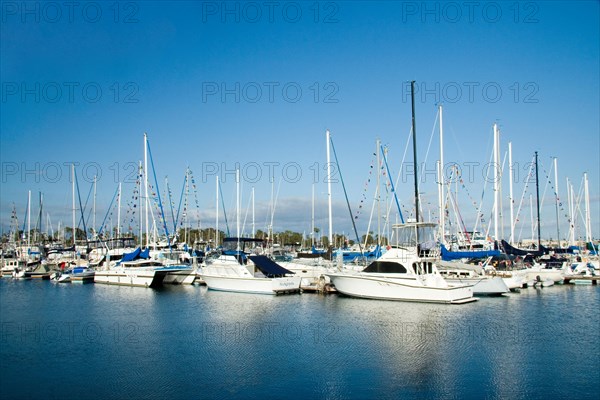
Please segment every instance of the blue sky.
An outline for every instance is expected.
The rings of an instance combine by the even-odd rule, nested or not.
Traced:
[[[68,163],[77,162],[82,194],[85,198],[94,174],[99,173],[97,221],[103,219],[118,182],[123,180],[123,211],[133,195],[132,166],[143,158],[143,132],[148,132],[161,192],[167,175],[177,204],[187,165],[192,169],[197,186],[198,208],[190,191],[190,216],[199,215],[203,228],[214,225],[215,172],[221,175],[225,203],[231,223],[235,205],[234,172],[237,162],[243,171],[243,214],[252,188],[256,187],[256,227],[264,230],[271,198],[270,170],[278,193],[274,219],[275,230],[310,231],[312,183],[315,183],[317,227],[326,230],[325,129],[331,130],[351,205],[362,234],[366,230],[374,194],[374,175],[369,175],[377,137],[387,146],[391,173],[397,175],[410,129],[411,108],[407,82],[415,79],[418,90],[416,104],[419,161],[433,171],[439,152],[436,121],[437,103],[444,105],[445,161],[473,169],[457,194],[460,212],[467,225],[472,228],[485,182],[484,169],[492,150],[492,124],[499,123],[503,156],[512,141],[513,159],[520,173],[514,185],[515,211],[522,196],[527,199],[520,213],[522,238],[530,237],[528,196],[534,191],[523,183],[534,151],[539,151],[542,179],[547,172],[553,182],[552,157],[558,157],[559,197],[565,202],[567,176],[579,193],[583,172],[588,172],[594,237],[600,236],[599,2],[481,2],[476,4],[433,2],[277,2],[177,2],[141,1],[113,3],[83,2],[74,8],[56,2],[2,2],[0,71],[2,84],[0,132],[2,170],[0,216],[3,232],[8,229],[13,202],[22,225],[29,190],[44,193],[45,210],[53,224],[70,224],[71,194]],[[351,225],[340,184],[334,184],[334,231],[349,233]],[[544,198],[542,236],[557,237],[553,190],[549,185]],[[426,216],[437,219],[437,187],[430,173],[421,184]],[[408,213],[412,203],[412,179],[402,179],[396,191]],[[486,184],[482,209],[486,226],[491,212],[492,184]],[[508,227],[508,175],[503,181],[505,223]],[[566,203],[558,218],[562,237],[567,230]]]

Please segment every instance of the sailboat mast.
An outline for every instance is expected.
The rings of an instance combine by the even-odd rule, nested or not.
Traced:
[[[499,239],[499,209],[500,205],[499,198],[499,172],[500,168],[499,161],[499,152],[498,148],[499,142],[498,136],[499,136],[496,123],[494,123],[493,128],[493,138],[494,142],[493,149],[494,171],[494,212],[494,239],[498,241]]]
[[[256,188],[252,187],[252,193],[251,191],[252,199],[252,238],[255,238],[255,195],[255,189]]]
[[[330,149],[330,134],[329,130],[326,130],[326,140],[327,144],[326,148],[327,160],[327,171],[328,193],[328,206],[329,228],[328,237],[330,246],[333,245],[332,208],[332,203],[331,180],[331,172]]]
[[[94,237],[95,239],[96,233],[96,203],[97,183],[97,177],[95,174],[94,179],[93,187],[94,185],[93,194],[93,216],[92,214],[93,220],[93,224],[92,229]]]
[[[537,226],[538,246],[538,250],[542,249],[541,248],[541,237],[540,214],[540,208],[539,189],[539,185],[538,162],[538,153],[536,150],[535,155],[536,177],[536,199],[537,221]]]
[[[415,103],[414,91],[414,87],[415,81],[411,81],[411,93],[412,115],[412,129],[413,151],[414,175],[414,186],[415,204],[415,208],[416,222],[419,223],[419,204],[418,181],[418,175],[417,168],[418,170],[417,154],[416,131]]]
[[[119,182],[118,193],[118,204],[117,223],[117,238],[120,238],[120,231],[121,213],[121,200],[122,190],[122,186],[121,182]]]
[[[39,208],[40,206],[39,213],[39,218],[38,216],[39,222],[39,228],[36,234],[39,233],[41,238],[42,238],[42,232],[43,228],[42,224],[43,220],[43,196],[41,190],[39,193]]]
[[[377,186],[376,190],[377,212],[377,245],[381,245],[381,231],[380,222],[381,218],[380,199],[380,174],[381,170],[380,153],[379,149],[380,147],[380,141],[378,138],[376,142],[377,166]]]
[[[139,238],[138,242],[141,249],[142,246],[143,228],[142,205],[142,164],[140,159],[138,167],[138,204],[139,234]]]
[[[215,227],[215,248],[219,247],[218,246],[219,240],[219,177],[217,174],[216,179],[216,206]]]
[[[591,223],[591,218],[590,214],[591,214],[590,204],[589,189],[587,173],[584,173],[584,200],[586,209],[585,216],[585,227],[586,243],[592,242]]]
[[[559,204],[558,183],[558,174],[557,167],[558,169],[557,161],[557,157],[554,157],[554,173],[555,195],[556,214],[557,234],[557,239],[558,247],[560,247],[560,237],[559,216]]]
[[[240,187],[239,174],[239,170],[236,170],[236,233],[239,240],[240,234]]]
[[[314,246],[315,242],[315,203],[314,205],[315,197],[315,185],[313,181],[312,188],[312,196],[311,217],[311,247]]]
[[[439,192],[440,200],[439,218],[440,220],[440,239],[442,243],[445,243],[445,204],[444,187],[445,183],[444,174],[444,153],[443,130],[443,108],[441,104],[439,106],[439,112],[440,124],[439,128],[440,144],[440,155],[439,170],[439,174],[440,194]]]
[[[149,248],[149,242],[150,238],[149,231],[149,208],[148,185],[148,176],[147,153],[147,135],[148,134],[144,133],[144,169],[143,174],[145,191],[145,224],[146,232],[145,230],[146,236],[146,248]]]
[[[514,230],[515,226],[514,219],[514,209],[513,186],[513,173],[512,150],[512,142],[509,142],[508,145],[509,169],[509,185],[510,219],[510,238],[509,242],[512,246],[514,239]]]
[[[572,186],[570,182],[568,176],[566,179],[567,195],[567,199],[569,211],[569,219],[570,223],[569,228],[569,243],[571,246],[575,245],[574,232],[575,225],[574,218],[573,193]]]
[[[27,244],[28,250],[30,249],[31,243],[31,211],[31,190],[29,190],[28,193],[28,218],[27,216],[28,221],[28,225]],[[74,206],[74,198],[73,196],[73,208]],[[73,221],[75,217],[73,215]]]
[[[72,225],[73,233],[72,231],[73,241],[73,245],[75,245],[76,233],[76,219],[75,215],[76,211],[75,194],[75,167],[73,163],[72,165]]]

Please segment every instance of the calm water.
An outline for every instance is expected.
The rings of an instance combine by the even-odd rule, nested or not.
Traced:
[[[600,382],[600,286],[557,286],[541,289],[527,289],[503,298],[484,298],[478,302],[460,306],[389,302],[310,294],[273,297],[208,291],[205,287],[167,287],[159,290],[99,285],[56,284],[46,281],[17,281],[5,279],[0,282],[0,398],[40,398],[77,399],[93,397],[122,399],[149,398],[272,398],[383,399],[414,398],[492,398],[527,399],[558,398],[597,399]]]

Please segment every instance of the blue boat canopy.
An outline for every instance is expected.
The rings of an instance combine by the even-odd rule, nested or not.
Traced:
[[[441,257],[443,261],[448,261],[465,258],[484,258],[498,256],[502,253],[498,250],[466,251],[449,251],[442,243],[441,248]]]
[[[138,258],[141,252],[141,250],[138,246],[133,252],[129,253],[124,253],[122,257],[121,262],[125,262],[132,261]]]
[[[292,274],[294,273],[282,267],[276,263],[266,256],[257,255],[255,256],[249,256],[249,258],[258,268],[264,275],[270,278],[283,276],[287,274]]]
[[[148,248],[143,251],[138,246],[133,252],[129,253],[124,253],[120,262],[126,262],[133,261],[139,259],[148,259],[150,258],[149,253],[150,249]]]

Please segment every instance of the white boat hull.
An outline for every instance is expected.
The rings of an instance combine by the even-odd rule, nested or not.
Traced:
[[[113,285],[133,286],[144,287],[151,287],[160,286],[169,271],[167,270],[144,269],[140,268],[135,268],[131,269],[120,269],[101,271],[96,271],[94,278],[94,283],[99,283]]]
[[[219,276],[203,274],[202,278],[209,289],[215,290],[237,292],[263,294],[273,294],[293,292],[300,290],[301,277],[264,278],[248,278],[228,276]]]
[[[510,289],[501,277],[489,277],[457,279],[452,279],[446,278],[447,282],[452,285],[473,285],[473,295],[498,296],[510,292]]]
[[[473,288],[469,286],[428,287],[420,283],[413,277],[400,278],[383,276],[378,274],[348,274],[340,273],[338,274],[327,274],[330,278],[336,289],[341,293],[349,296],[373,299],[407,301],[445,303],[463,303],[478,300],[473,295]]]
[[[174,272],[169,272],[165,277],[162,284],[173,284],[192,285],[196,277],[196,271],[191,268],[187,268]]]
[[[539,268],[531,268],[527,269],[526,276],[526,281],[539,280],[545,281],[546,280],[551,280],[556,283],[561,282],[564,278],[564,274],[562,269]]]

